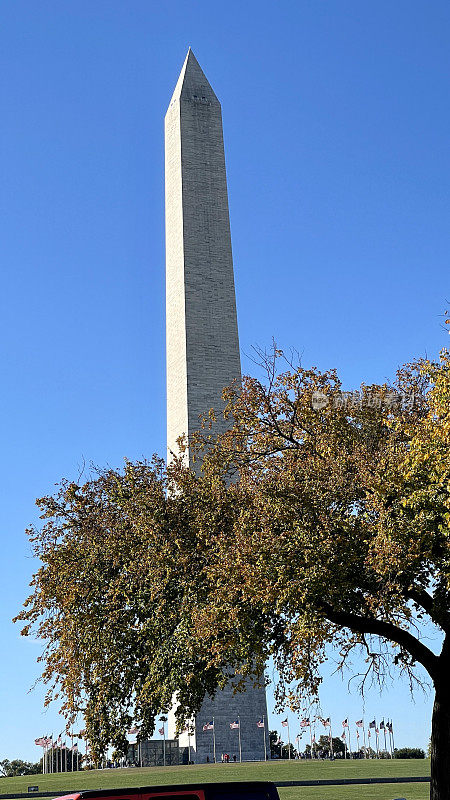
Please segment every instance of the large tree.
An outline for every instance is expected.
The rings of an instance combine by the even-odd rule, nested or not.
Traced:
[[[161,462],[126,465],[124,470],[104,470],[83,483],[63,483],[55,496],[39,500],[44,524],[29,532],[42,565],[33,579],[33,590],[18,618],[25,622],[24,633],[34,632],[45,641],[43,676],[49,687],[49,700],[62,692],[65,713],[84,713],[90,740],[99,754],[109,741],[119,745],[132,718],[141,723],[143,734],[153,729],[155,715],[168,708],[176,691],[181,719],[198,708],[204,695],[231,678],[239,686],[239,677],[250,674],[260,679],[267,659],[273,656],[279,673],[279,702],[319,690],[321,665],[334,647],[344,665],[358,649],[364,656],[363,680],[382,680],[391,668],[406,674],[412,684],[427,672],[436,694],[433,716],[432,799],[450,798],[450,690],[447,682],[450,668],[450,524],[450,357],[444,350],[438,363],[423,361],[400,369],[394,386],[362,386],[358,393],[344,394],[337,374],[284,364],[280,352],[266,360],[267,380],[246,378],[240,388],[225,391],[231,430],[215,441],[213,413],[189,446],[203,469],[189,470],[181,460],[166,470]],[[424,624],[436,626],[442,639],[439,652],[432,651],[421,635]]]
[[[42,771],[42,762],[35,763],[24,761],[20,759],[14,759],[11,761],[8,759],[4,759],[0,761],[0,772],[3,777],[13,777],[40,774]]]

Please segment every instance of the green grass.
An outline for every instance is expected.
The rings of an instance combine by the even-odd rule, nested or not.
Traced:
[[[365,785],[342,787],[303,787],[279,788],[280,800],[392,800],[396,798],[406,798],[406,800],[429,800],[429,784],[410,784],[406,784]]]
[[[269,780],[273,781],[387,777],[415,777],[429,774],[430,765],[429,760],[396,760],[362,761],[310,762],[298,761],[262,762],[254,764],[214,764],[194,766],[162,767],[90,771],[0,779],[0,794],[27,792],[28,785],[39,785],[40,791],[54,791],[55,795],[63,791],[93,788],[104,788],[229,780]],[[320,787],[288,787],[279,789],[281,800],[390,800],[403,796],[409,800],[426,800],[429,793],[429,784],[386,784],[379,785]]]

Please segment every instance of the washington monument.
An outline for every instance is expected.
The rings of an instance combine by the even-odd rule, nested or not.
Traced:
[[[191,50],[189,50],[165,116],[166,298],[167,354],[167,442],[169,459],[177,450],[177,439],[182,435],[189,436],[200,427],[199,417],[214,408],[217,418],[216,433],[224,431],[222,389],[241,377],[239,346],[221,109],[220,103]],[[218,692],[214,699],[206,698],[194,721],[194,734],[190,741],[197,763],[220,759],[223,752],[244,760],[264,759],[268,740],[266,696],[264,688],[254,688],[249,681],[246,692],[234,695],[230,687]],[[169,737],[174,736],[174,716],[169,714]],[[185,733],[179,743],[189,743]]]

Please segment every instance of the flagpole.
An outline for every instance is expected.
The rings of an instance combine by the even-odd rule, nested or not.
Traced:
[[[288,760],[291,760],[291,751],[290,732],[289,721],[287,717],[287,721],[288,741]]]
[[[392,748],[395,753],[394,733],[393,732],[393,722],[391,718],[391,730],[390,730],[392,738]]]
[[[166,756],[165,737],[165,724],[163,720],[163,765],[165,768],[166,764]]]
[[[363,734],[364,752],[364,757],[367,758],[366,738],[365,722],[364,717],[363,718]]]
[[[42,753],[42,774],[45,774],[45,760],[44,756],[45,752],[45,741],[43,737],[41,741]]]
[[[385,724],[383,719],[383,724],[384,742],[384,748],[385,752],[387,752],[386,739],[386,729]]]
[[[329,726],[330,746],[330,751],[331,759],[334,760],[333,742],[332,735],[331,720],[331,716],[329,719]]]
[[[266,737],[266,728],[265,715],[263,715],[263,729],[264,745],[264,749],[265,761],[267,761],[267,756]]]
[[[238,730],[239,738],[239,753],[240,763],[242,763],[242,757],[241,738],[240,717],[238,714],[238,722],[239,726]]]
[[[212,719],[213,723],[213,760],[215,764],[216,762],[216,748],[215,729],[215,722],[214,715]]]
[[[349,742],[349,758],[352,759],[352,754],[351,739],[350,724],[348,724]]]
[[[191,758],[190,756],[191,752],[190,735],[190,724],[188,724],[188,765],[190,765]]]

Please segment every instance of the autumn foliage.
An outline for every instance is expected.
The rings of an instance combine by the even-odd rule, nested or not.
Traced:
[[[216,441],[212,414],[188,446],[195,469],[187,468],[180,458],[167,469],[161,461],[125,465],[123,470],[104,470],[82,483],[63,482],[55,496],[40,499],[43,524],[29,533],[41,565],[33,579],[32,592],[19,616],[25,635],[33,631],[44,641],[43,672],[50,698],[60,694],[67,716],[83,712],[93,746],[100,753],[109,742],[119,746],[132,719],[141,722],[143,733],[152,731],[156,714],[169,709],[176,691],[181,719],[199,707],[205,693],[249,673],[261,681],[265,663],[272,656],[279,675],[278,700],[295,704],[299,693],[319,691],[321,664],[334,648],[342,665],[358,650],[363,656],[362,682],[374,679],[382,682],[387,673],[398,668],[413,684],[428,675],[435,691],[432,799],[449,798],[450,694],[446,681],[450,668],[450,356],[445,350],[437,362],[419,361],[400,370],[393,385],[362,386],[358,393],[345,394],[337,375],[288,363],[277,350],[264,360],[266,379],[249,378],[225,391],[230,430]],[[419,634],[424,624],[434,625],[441,635],[441,651],[433,652]]]

